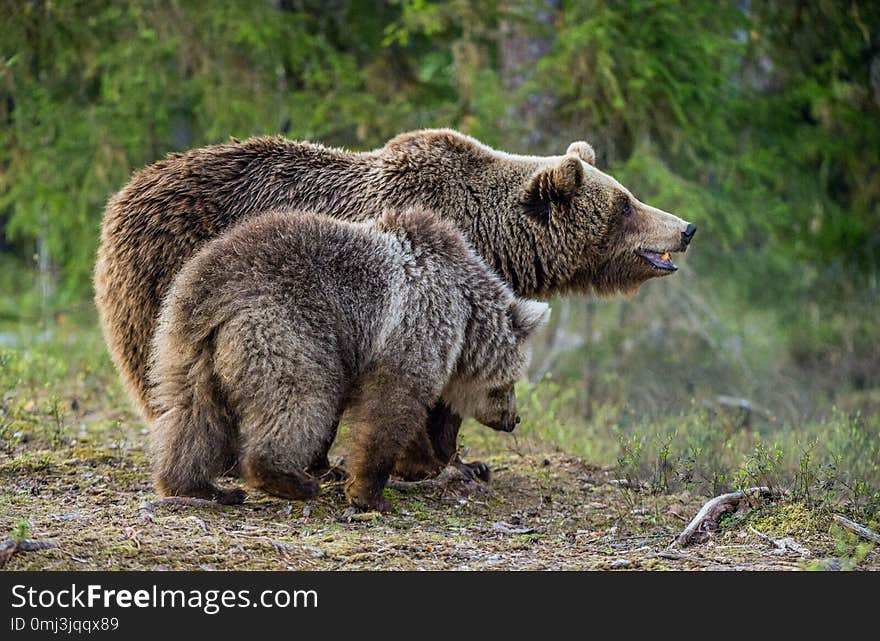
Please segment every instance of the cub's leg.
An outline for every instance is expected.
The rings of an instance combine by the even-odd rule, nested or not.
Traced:
[[[236,448],[234,423],[215,374],[212,349],[177,332],[167,331],[162,334],[151,373],[153,384],[150,400],[154,418],[150,426],[154,484],[162,496],[188,496],[213,500],[226,504],[241,503],[246,496],[241,489],[220,489],[213,481],[227,469],[229,459]]]
[[[213,500],[223,504],[238,504],[244,501],[246,494],[240,489],[224,489],[214,484],[214,479],[222,473],[225,461],[224,452],[229,445],[225,442],[228,435],[226,424],[213,422],[198,409],[186,406],[171,408],[156,418],[152,426],[154,457],[153,477],[156,488],[162,496],[186,496]]]
[[[251,407],[246,411],[240,424],[242,447],[242,469],[247,483],[267,493],[289,499],[304,500],[315,497],[319,492],[319,479],[312,475],[314,462],[326,457],[326,452],[340,416],[342,395],[324,388],[325,393],[317,396],[306,395],[294,386],[284,388],[267,381],[263,391],[258,392]]]
[[[390,505],[383,495],[383,489],[394,467],[398,457],[424,427],[430,395],[412,385],[406,385],[406,375],[384,369],[367,375],[351,410],[352,424],[349,463],[350,476],[345,486],[345,492],[350,504],[359,509],[386,511],[390,509]]]
[[[280,497],[301,500],[313,497],[319,492],[319,481],[310,473],[322,467],[334,438],[350,379],[340,356],[325,337],[308,331],[312,324],[308,317],[294,322],[276,309],[270,300],[264,314],[259,307],[251,307],[226,323],[218,336],[217,371],[238,418],[239,460],[242,474],[249,485]]]
[[[406,481],[418,481],[434,477],[440,473],[447,463],[438,459],[430,441],[426,430],[420,428],[416,433],[406,448],[398,454],[393,471],[394,475]]]
[[[240,416],[239,431],[241,442],[241,465],[246,483],[267,493],[289,499],[304,500],[316,496],[320,489],[320,479],[314,476],[315,464],[326,460],[328,450],[333,441],[342,411],[345,397],[341,378],[319,368],[306,366],[301,363],[290,363],[292,375],[286,369],[268,368],[256,374],[257,390],[251,390],[251,397]]]
[[[344,468],[338,465],[332,465],[329,460],[328,454],[338,431],[338,423],[333,429],[326,442],[323,450],[309,466],[306,470],[307,474],[321,481],[332,482],[343,481],[348,478],[348,473]],[[238,429],[236,421],[235,438],[235,450],[230,452],[227,461],[223,475],[232,478],[239,478],[241,474],[237,445],[238,441]]]
[[[462,422],[461,417],[455,414],[443,400],[438,400],[430,409],[424,430],[400,455],[395,465],[394,474],[408,481],[415,481],[436,476],[446,465],[453,465],[469,477],[486,482],[490,481],[490,472],[488,466],[481,461],[463,462],[459,457],[457,447],[457,438]]]

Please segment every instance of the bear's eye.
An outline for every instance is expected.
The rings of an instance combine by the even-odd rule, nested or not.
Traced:
[[[505,386],[506,387],[501,387],[490,390],[488,394],[489,398],[493,400],[501,400],[505,399],[508,394],[509,388]]]
[[[633,207],[631,201],[627,198],[623,203],[621,211],[623,216],[628,217],[632,215],[633,211]]]

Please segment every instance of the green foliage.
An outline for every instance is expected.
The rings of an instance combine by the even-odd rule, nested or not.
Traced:
[[[455,125],[493,144],[521,148],[533,123],[547,129],[546,149],[560,151],[572,137],[592,139],[601,159],[646,198],[709,226],[711,239],[733,265],[743,250],[759,252],[763,266],[785,271],[799,262],[831,266],[837,260],[869,273],[877,270],[880,136],[877,36],[880,14],[870,3],[793,5],[784,3],[692,2],[685,11],[669,0],[564,2],[556,11],[536,0],[438,3],[424,0],[321,2],[107,3],[6,1],[0,36],[0,211],[7,241],[24,262],[43,254],[65,305],[87,292],[102,205],[133,171],[171,151],[253,134],[277,133],[358,147],[377,145],[401,129],[431,125]],[[548,44],[528,68],[507,64],[512,40]],[[522,122],[539,96],[548,104],[540,123]]]
[[[30,525],[28,521],[23,519],[20,519],[9,533],[9,537],[13,543],[22,543],[27,539],[30,533]]]

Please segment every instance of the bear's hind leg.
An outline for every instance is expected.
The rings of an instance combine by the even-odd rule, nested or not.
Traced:
[[[156,488],[163,497],[191,497],[211,500],[223,504],[241,504],[247,496],[242,489],[224,489],[214,484],[213,480],[221,473],[222,457],[218,457],[217,450],[223,447],[225,425],[206,427],[204,417],[200,417],[190,408],[175,408],[159,416],[152,426],[154,455],[155,454],[153,477]]]
[[[269,494],[293,500],[306,500],[317,496],[320,490],[320,479],[313,475],[316,470],[315,463],[324,460],[340,415],[339,402],[340,395],[329,394],[322,398],[307,398],[290,391],[284,400],[273,398],[274,404],[256,403],[269,411],[253,412],[239,424],[242,443],[242,469],[247,483]]]

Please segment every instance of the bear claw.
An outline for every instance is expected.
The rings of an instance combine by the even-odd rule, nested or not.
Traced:
[[[456,461],[453,465],[469,479],[488,483],[491,478],[491,471],[488,465],[485,463],[478,461],[467,463],[460,461]]]

